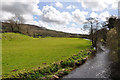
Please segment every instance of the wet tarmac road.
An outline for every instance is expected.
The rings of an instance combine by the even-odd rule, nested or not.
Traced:
[[[111,66],[113,62],[109,59],[109,50],[103,46],[101,45],[100,47],[101,49],[97,51],[96,55],[93,57],[89,59],[82,65],[71,72],[67,75],[62,78],[62,80],[66,80],[72,78],[72,79],[77,78],[75,79],[79,78],[78,79],[82,78],[80,79],[85,78],[90,78],[88,79],[93,78],[97,78],[97,79],[101,78],[104,79],[102,78],[109,80],[107,79],[112,80],[110,77],[111,77],[111,74],[115,75],[113,74],[115,73],[111,73]]]

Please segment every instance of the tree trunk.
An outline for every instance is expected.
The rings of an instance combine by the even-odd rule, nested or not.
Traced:
[[[90,34],[92,42],[92,47],[94,47],[94,43],[93,34],[93,30],[92,21],[91,24],[91,31],[90,33],[91,35]]]

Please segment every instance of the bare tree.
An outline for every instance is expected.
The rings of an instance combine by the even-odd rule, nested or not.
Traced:
[[[18,15],[20,14],[15,14],[15,16],[11,18],[10,19],[5,21],[5,22],[9,23],[11,28],[12,32],[19,32],[20,24],[23,24],[25,21],[23,17],[24,16]]]
[[[90,38],[92,42],[92,47],[98,47],[96,46],[97,40],[97,35],[98,34],[94,35],[94,32],[97,31],[99,23],[97,19],[93,18],[87,18],[87,22],[84,23],[84,29],[89,29],[90,34]]]

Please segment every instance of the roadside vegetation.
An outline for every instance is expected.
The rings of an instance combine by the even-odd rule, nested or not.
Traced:
[[[108,25],[110,30],[107,32],[107,45],[111,50],[111,57],[114,62],[116,62],[120,63],[120,19],[119,19],[115,17],[111,17],[109,20],[109,25]]]
[[[76,66],[83,63],[87,56],[88,58],[89,54],[90,56],[91,50],[89,50],[91,45],[91,42],[87,40],[79,38],[66,38],[52,37],[40,38],[42,37],[36,38],[30,37],[22,34],[16,33],[2,33],[2,74],[4,75],[2,75],[4,79],[11,78],[36,78],[36,80],[39,76],[39,78],[46,77],[43,75],[49,76],[54,75],[54,77],[57,77],[59,73],[59,71],[64,71],[66,75],[71,69],[72,69]]]

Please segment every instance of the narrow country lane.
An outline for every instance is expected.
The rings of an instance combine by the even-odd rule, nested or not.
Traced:
[[[62,80],[66,80],[72,78],[108,78],[106,79],[110,78],[111,72],[111,68],[110,67],[112,63],[112,62],[109,58],[109,50],[106,48],[101,44],[99,44],[100,48],[97,52],[95,56],[86,61],[86,63],[85,63],[79,67],[74,70],[70,73],[62,78]]]

